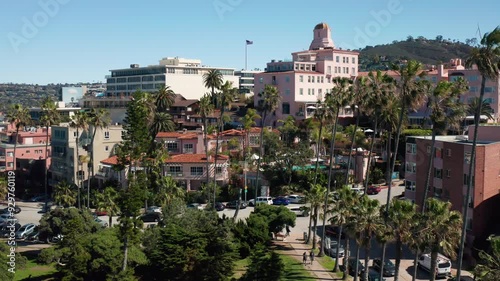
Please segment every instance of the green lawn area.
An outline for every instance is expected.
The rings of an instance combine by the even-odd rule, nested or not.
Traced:
[[[235,266],[233,278],[238,279],[246,272],[246,268],[249,262],[249,258],[244,258],[246,259],[239,260],[235,262]]]
[[[335,258],[332,258],[328,256],[325,255],[321,257],[316,256],[316,257],[316,260],[326,269],[333,269],[335,265]],[[339,278],[342,277],[342,273],[338,272],[334,274]],[[317,255],[319,252],[318,248],[317,250],[316,248],[315,253]],[[340,259],[340,263],[341,265],[341,260],[343,259]],[[333,275],[333,272],[332,273]]]
[[[296,259],[290,256],[283,254],[281,254],[282,261],[284,262],[285,266],[285,268],[282,281],[283,280],[287,280],[291,281],[293,280],[310,281],[316,280],[311,273],[306,270],[303,264]]]
[[[35,251],[38,252],[37,254],[30,252],[23,253],[23,255],[27,257],[28,260],[24,269],[16,270],[14,281],[28,280],[28,278],[31,274],[31,281],[51,281],[56,279],[53,276],[56,271],[55,266],[51,265],[41,265],[36,262],[39,251]]]

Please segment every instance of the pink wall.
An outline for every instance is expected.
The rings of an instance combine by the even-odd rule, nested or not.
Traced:
[[[478,140],[483,141],[500,141],[500,126],[479,126],[478,131]],[[472,125],[470,126],[469,127],[468,132],[469,140],[473,141],[474,128],[476,127]]]

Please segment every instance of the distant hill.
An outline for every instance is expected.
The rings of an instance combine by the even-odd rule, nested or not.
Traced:
[[[471,45],[476,43],[474,39],[467,39],[467,44],[454,40],[443,40],[440,35],[434,40],[428,39],[421,37],[414,39],[410,35],[406,41],[394,41],[390,44],[372,46],[368,46],[360,50],[359,65],[360,63],[360,71],[381,70],[387,69],[391,63],[396,63],[405,60],[413,59],[421,62],[427,65],[437,65],[443,63],[448,63],[452,59],[459,58],[463,59],[468,56],[472,48]]]

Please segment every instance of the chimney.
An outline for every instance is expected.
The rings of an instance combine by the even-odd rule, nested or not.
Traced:
[[[442,64],[440,64],[438,68],[438,76],[439,78],[443,77],[444,73],[444,65]]]
[[[182,132],[184,134],[188,133],[187,132],[187,129],[184,128]]]

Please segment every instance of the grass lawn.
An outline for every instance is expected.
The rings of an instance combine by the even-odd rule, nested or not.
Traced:
[[[283,276],[282,280],[286,280],[293,281],[291,280],[311,281],[316,280],[311,273],[306,270],[303,264],[293,257],[283,254],[281,254],[281,258],[285,265],[284,273]]]
[[[19,281],[24,280],[39,281],[50,281],[55,280],[54,276],[53,276],[56,271],[55,267],[52,265],[42,265],[38,264],[36,260],[39,253],[39,251],[29,251],[22,254],[27,257],[28,260],[25,268],[23,269],[16,270],[14,281]],[[31,279],[27,278],[31,275]]]
[[[319,251],[317,248],[315,251],[316,256],[316,260],[326,269],[331,269],[332,271],[335,266],[335,259],[325,255],[321,257],[319,257],[316,255],[320,252]],[[342,273],[340,272],[333,273],[333,272],[330,274],[335,274],[336,276],[340,278],[342,277]],[[341,258],[339,261],[340,261],[343,259]]]
[[[249,258],[244,258],[246,259],[239,260],[235,262],[235,266],[234,271],[233,278],[239,279],[245,272],[249,262]]]

